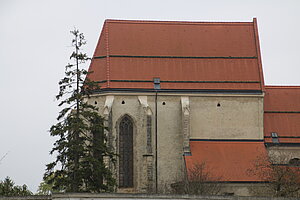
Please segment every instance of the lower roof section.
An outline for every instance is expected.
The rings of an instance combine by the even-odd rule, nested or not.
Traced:
[[[267,154],[263,141],[257,142],[251,142],[247,141],[243,142],[237,141],[238,142],[202,141],[190,141],[191,155],[185,156],[185,160],[188,174],[190,173],[196,165],[205,164],[205,169],[211,177],[215,180],[223,182],[258,182],[262,181],[259,177],[250,173],[251,169],[253,169],[257,160],[262,156],[268,155]]]
[[[273,113],[280,112],[299,112],[300,114],[300,86],[267,86],[265,87],[266,91],[265,94],[264,107],[265,111],[270,112],[275,112]]]
[[[254,81],[161,81],[160,85],[162,89],[178,89],[199,90],[233,90],[260,90],[260,82]],[[153,81],[150,82],[146,81],[145,82],[132,80],[125,81],[123,80],[111,80],[109,84],[110,84],[110,88],[143,88],[152,89],[153,87]]]
[[[261,82],[257,65],[257,57],[245,58],[234,58],[230,57],[226,58],[171,58],[161,57],[157,58],[141,57],[124,57],[120,56],[118,57],[111,57],[109,61],[109,87],[114,88],[126,87],[133,88],[153,88],[153,78],[158,77],[162,80],[161,87],[165,89],[238,89],[261,90]],[[135,80],[143,80],[147,82],[135,82]],[[121,80],[130,80],[125,82]],[[151,82],[147,84],[150,79]]]
[[[273,142],[271,137],[273,132],[278,137],[279,143],[275,145],[281,145],[288,144],[293,145],[300,144],[300,86],[265,86],[266,91],[264,101],[264,129],[265,143],[272,144]]]
[[[263,80],[261,80],[259,69],[257,66],[258,61],[256,57],[246,58],[234,58],[230,57],[226,58],[157,58],[151,58],[119,57],[114,56],[109,58],[103,57],[93,59],[90,67],[89,72],[93,72],[88,75],[88,78],[97,82],[102,82],[101,87],[104,88],[145,88],[149,89],[153,88],[153,78],[161,78],[161,89],[213,89],[246,90],[258,90],[262,91]],[[104,67],[109,64],[109,68]]]
[[[294,113],[290,112],[282,113],[284,112],[271,113],[265,112],[264,115],[264,135],[268,137],[270,137],[273,132],[277,133],[278,138],[279,137],[300,137],[300,112],[296,112]]]

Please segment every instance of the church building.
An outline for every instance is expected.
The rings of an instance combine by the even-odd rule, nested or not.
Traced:
[[[195,164],[204,163],[212,175],[218,177],[218,182],[222,182],[235,187],[234,192],[238,194],[247,194],[251,192],[246,186],[253,183],[261,183],[260,178],[247,172],[257,157],[268,152],[282,152],[296,160],[300,158],[300,86],[265,86],[264,81],[257,23],[255,17],[252,22],[199,22],[163,21],[106,20],[93,56],[89,71],[94,73],[89,74],[90,79],[99,83],[101,88],[93,94],[89,101],[98,107],[101,115],[106,119],[109,144],[118,156],[116,166],[111,164],[118,184],[118,192],[127,192],[140,193],[150,191],[159,192],[181,180]]]

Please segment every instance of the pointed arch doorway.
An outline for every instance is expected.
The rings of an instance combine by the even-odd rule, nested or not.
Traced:
[[[133,131],[134,127],[132,118],[130,116],[126,115],[122,117],[122,118],[119,125],[119,187],[122,188],[129,188],[133,187]]]

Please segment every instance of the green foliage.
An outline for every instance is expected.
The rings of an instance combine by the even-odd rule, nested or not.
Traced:
[[[46,178],[46,180],[43,180],[40,184],[38,188],[37,193],[39,195],[49,195],[53,193],[58,193],[63,192],[63,189],[62,188],[56,189],[54,191],[53,186],[55,185],[56,179],[53,180],[51,185],[48,183],[50,180],[54,178],[54,172],[52,175]]]
[[[42,181],[39,186],[37,192],[38,195],[48,195],[53,194],[51,193],[56,191],[52,191],[52,189],[53,185],[48,184],[44,181]]]
[[[65,77],[59,83],[59,92],[56,98],[60,101],[59,105],[62,109],[57,117],[58,123],[54,125],[50,128],[50,135],[58,137],[50,154],[57,153],[56,160],[48,164],[44,176],[45,183],[51,186],[52,190],[57,190],[67,192],[107,192],[112,191],[116,183],[112,176],[112,174],[104,162],[104,158],[107,158],[114,163],[114,154],[107,148],[107,139],[104,133],[103,118],[99,115],[96,107],[88,103],[88,99],[95,89],[98,89],[97,84],[91,81],[87,78],[88,72],[84,69],[80,69],[79,66],[89,60],[86,54],[81,52],[81,47],[86,43],[83,34],[77,30],[71,31],[74,38],[71,43],[75,50],[71,54],[70,59],[74,63],[70,63],[66,66]]]
[[[28,190],[28,188],[25,184],[22,186],[17,186],[13,185],[16,184],[8,177],[7,177],[2,181],[0,183],[0,196],[7,196],[5,197],[12,196],[27,196],[32,195],[32,192]]]

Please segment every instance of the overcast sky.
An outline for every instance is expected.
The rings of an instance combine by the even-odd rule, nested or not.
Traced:
[[[58,90],[58,80],[64,76],[64,67],[72,50],[70,46],[71,35],[69,33],[75,26],[86,35],[87,41],[86,52],[91,56],[94,50],[105,19],[128,19],[202,21],[252,21],[253,17],[257,17],[258,21],[264,75],[266,84],[279,85],[300,85],[300,0],[286,0],[282,1],[270,0],[230,0],[224,1],[206,0],[119,0],[5,0],[0,0],[0,118],[0,159],[7,153],[0,163],[0,181],[9,175],[18,185],[27,184],[31,190],[35,192],[42,178],[46,164],[52,160],[49,155],[54,139],[49,136],[49,128],[54,123],[59,110],[54,98]]]

